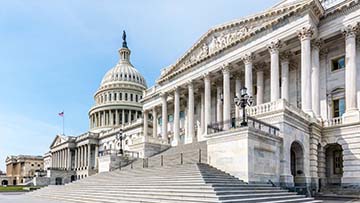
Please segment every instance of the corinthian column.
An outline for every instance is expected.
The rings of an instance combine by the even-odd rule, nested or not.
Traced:
[[[158,124],[157,119],[158,119],[157,116],[157,111],[156,107],[153,107],[152,113],[153,121],[153,133],[152,133],[154,138],[158,137],[157,136],[157,127],[158,129],[157,122]]]
[[[180,98],[179,89],[177,86],[174,91],[174,144],[175,146],[179,144],[180,138]]]
[[[312,44],[312,70],[311,76],[312,92],[312,107],[314,114],[315,117],[320,118],[320,71],[319,54],[320,48],[322,41],[320,40],[315,40]]]
[[[223,129],[225,130],[229,130],[230,128],[231,112],[231,108],[230,103],[231,105],[230,98],[230,74],[229,65],[227,64],[225,64],[222,69],[223,75],[223,101],[224,99],[223,108],[223,114],[224,124]]]
[[[312,97],[311,84],[311,36],[312,38],[314,32],[312,27],[304,27],[298,32],[298,36],[301,41],[301,106],[303,111],[308,114],[312,116],[313,116],[311,95]]]
[[[72,167],[71,164],[71,153],[70,148],[67,148],[67,168],[69,171]]]
[[[246,54],[243,58],[243,61],[245,65],[245,87],[247,88],[247,92],[249,96],[253,96],[253,80],[252,73],[253,61],[255,58],[253,54],[252,53],[248,53],[250,54]]]
[[[205,128],[206,130],[207,126],[205,126],[205,96],[204,91],[201,91],[200,95],[201,109],[201,116],[200,114],[201,120],[201,134],[205,134],[206,133]]]
[[[235,94],[237,98],[241,98],[241,92],[240,94],[241,84],[240,75],[237,75],[235,79]],[[235,104],[235,117],[238,118],[240,117],[240,108],[239,106]]]
[[[356,78],[357,74],[356,69],[356,34],[357,34],[359,30],[359,26],[357,25],[354,26],[350,25],[343,30],[343,34],[345,35],[345,49],[346,55],[345,82],[345,90],[346,110],[346,114],[357,111],[356,94]]]
[[[145,140],[148,135],[148,115],[149,117],[148,112],[148,110],[144,110],[143,117],[143,135],[145,138]]]
[[[216,118],[216,122],[221,123],[223,120],[223,105],[222,90],[222,86],[221,84],[217,84],[216,94],[217,96],[216,104],[217,104]]]
[[[281,69],[281,84],[282,82],[281,89],[281,98],[286,100],[289,101],[289,59],[291,55],[291,52],[286,52],[282,54]]]
[[[162,139],[167,141],[168,138],[167,133],[167,128],[168,122],[167,115],[168,117],[167,112],[167,95],[166,93],[162,93],[161,97],[162,103]]]
[[[281,48],[281,44],[279,40],[271,42],[268,46],[268,49],[270,53],[271,57],[270,84],[271,91],[270,92],[271,101],[275,101],[279,99],[280,97],[279,75],[279,49]]]
[[[207,134],[207,127],[211,122],[211,82],[209,74],[206,74],[204,77],[204,83],[205,99],[204,103],[205,109],[205,120],[204,124],[205,128],[205,134]]]
[[[188,132],[187,143],[192,143],[195,135],[195,124],[194,113],[195,108],[194,101],[194,89],[192,81],[191,80],[188,84]]]
[[[259,105],[263,103],[264,99],[264,68],[265,64],[263,63],[256,65],[257,73],[256,71],[257,77],[257,90],[256,101],[256,105]]]

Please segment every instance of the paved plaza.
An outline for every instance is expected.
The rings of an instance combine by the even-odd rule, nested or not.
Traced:
[[[12,192],[10,193],[0,193],[0,203],[65,203],[67,202],[53,200],[43,199],[32,197],[23,194],[26,194],[22,192]]]
[[[27,196],[23,195],[26,193],[20,192],[13,192],[11,193],[0,193],[0,203],[68,203],[68,202],[53,200],[43,199]],[[360,200],[325,200],[322,202],[327,203],[360,203]]]

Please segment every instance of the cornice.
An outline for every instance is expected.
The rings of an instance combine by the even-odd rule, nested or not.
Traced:
[[[259,33],[269,29],[272,29],[274,25],[278,24],[286,18],[296,13],[302,12],[308,8],[312,9],[315,14],[318,18],[322,15],[324,11],[320,3],[316,0],[308,0],[294,5],[290,5],[286,7],[277,8],[273,8],[263,13],[256,15],[228,24],[224,25],[211,29],[206,33],[178,60],[174,64],[167,68],[157,81],[158,85],[191,68],[212,57],[215,56],[228,49],[251,38]],[[186,58],[191,57],[191,53],[195,52],[195,49],[199,48],[204,45],[206,39],[216,32],[242,25],[246,28],[246,26],[252,22],[261,20],[266,17],[270,17],[275,15],[280,15],[274,19],[257,28],[248,32],[245,31],[244,35],[238,39],[227,43],[224,47],[204,56],[197,59],[191,60],[190,64],[184,65],[179,67],[181,63],[183,63]],[[178,68],[178,70],[174,69]]]

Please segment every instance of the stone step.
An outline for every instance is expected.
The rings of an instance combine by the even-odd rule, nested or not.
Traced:
[[[248,184],[231,175],[206,164],[200,164],[196,163],[196,153],[192,153],[195,158],[188,160],[194,160],[194,164],[177,164],[173,166],[154,167],[144,168],[141,167],[132,169],[118,170],[99,174],[62,186],[44,188],[34,192],[29,193],[29,195],[45,198],[53,198],[70,202],[79,202],[83,203],[92,202],[108,203],[123,202],[164,202],[169,203],[192,202],[197,203],[214,202],[271,202],[275,203],[288,202],[313,202],[315,200],[275,187],[270,184]],[[139,159],[135,165],[142,166],[142,161]],[[176,149],[169,149],[168,153],[173,152],[175,153]],[[161,156],[157,155],[154,158]]]

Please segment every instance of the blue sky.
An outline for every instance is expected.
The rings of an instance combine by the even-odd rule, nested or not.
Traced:
[[[275,4],[277,0],[255,0],[251,1],[239,0],[180,0],[176,1],[156,0],[149,1],[143,0],[122,1],[114,0],[99,1],[95,0],[81,0],[77,1],[65,0],[58,1],[38,0],[0,0],[0,162],[0,170],[5,170],[5,159],[7,155],[29,154],[40,155],[47,151],[51,142],[56,134],[62,132],[61,119],[57,114],[63,110],[65,111],[65,133],[69,135],[80,134],[88,129],[87,113],[93,102],[93,95],[106,71],[115,65],[118,60],[117,50],[121,45],[121,36],[123,28],[127,31],[128,45],[132,52],[131,59],[133,64],[145,77],[149,86],[153,85],[160,72],[161,68],[165,67],[176,61],[197,39],[211,27],[219,24],[261,11]]]

